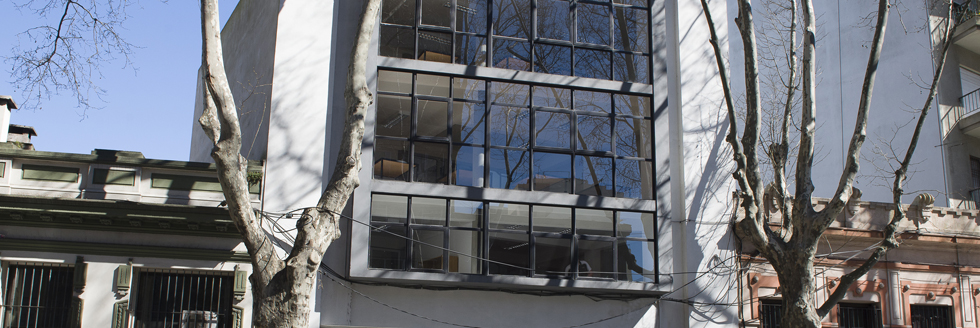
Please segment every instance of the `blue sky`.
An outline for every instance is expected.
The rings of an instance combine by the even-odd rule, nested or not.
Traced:
[[[32,140],[37,150],[74,153],[88,153],[95,148],[140,151],[148,158],[179,160],[188,160],[191,129],[196,127],[193,115],[197,71],[201,61],[200,5],[198,1],[180,0],[136,0],[128,12],[131,17],[121,32],[129,42],[140,47],[131,58],[136,70],[123,67],[124,61],[103,63],[103,77],[96,82],[109,92],[102,103],[94,103],[99,109],[89,109],[84,119],[73,95],[66,91],[43,102],[41,108],[34,107],[15,110],[11,116],[11,123],[33,126],[39,135]],[[57,16],[50,18],[51,22],[45,21],[27,11],[18,12],[10,1],[0,1],[0,12],[4,12],[4,28],[0,33],[0,54],[8,56],[17,39],[17,34],[30,27],[56,23]],[[23,97],[12,83],[9,63],[0,62],[3,72],[4,82],[0,87],[0,95],[10,95],[21,105]],[[234,10],[237,0],[219,0],[222,25]]]

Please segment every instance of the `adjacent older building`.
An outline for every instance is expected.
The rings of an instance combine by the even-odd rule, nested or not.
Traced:
[[[223,199],[212,164],[144,159],[141,153],[97,149],[90,154],[70,154],[0,147],[0,309],[0,321],[4,327],[217,327],[238,328],[251,326],[250,290],[247,277],[252,268],[239,235],[226,210],[219,205]],[[261,172],[261,166],[256,164],[249,168]],[[258,184],[253,199],[258,204]]]

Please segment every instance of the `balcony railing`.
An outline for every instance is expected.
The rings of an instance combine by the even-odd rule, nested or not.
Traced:
[[[962,117],[971,113],[975,111],[980,108],[980,89],[977,89],[959,98],[962,108],[962,109],[958,116]]]
[[[980,14],[980,0],[970,0],[960,3],[953,3],[953,14],[956,24],[961,24]]]

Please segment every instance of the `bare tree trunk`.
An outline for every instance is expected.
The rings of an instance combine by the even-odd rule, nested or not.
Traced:
[[[308,327],[312,296],[317,269],[328,246],[340,235],[339,226],[340,214],[354,190],[359,184],[357,174],[360,169],[360,156],[366,110],[373,102],[373,97],[366,83],[366,65],[370,44],[380,7],[380,0],[366,0],[352,53],[345,96],[348,107],[343,139],[333,175],[315,207],[306,208],[297,224],[297,234],[294,246],[285,261],[278,259],[271,242],[256,220],[256,212],[251,208],[246,177],[246,160],[241,155],[241,132],[233,97],[225,74],[221,47],[217,0],[202,0],[202,28],[204,48],[202,71],[205,84],[205,109],[199,121],[214,145],[212,152],[217,168],[219,181],[228,205],[230,215],[241,233],[252,260],[253,322],[254,327]]]
[[[884,37],[889,5],[887,0],[879,0],[875,33],[871,45],[854,132],[847,153],[847,163],[839,179],[838,187],[828,206],[818,211],[812,205],[812,172],[816,125],[815,109],[815,69],[816,27],[812,0],[801,0],[803,51],[802,66],[802,108],[799,121],[800,135],[795,182],[796,188],[793,206],[779,205],[785,224],[782,234],[776,234],[769,228],[764,211],[760,211],[761,199],[766,196],[759,188],[761,181],[757,159],[758,109],[759,90],[757,80],[758,72],[755,55],[757,47],[753,33],[751,5],[748,0],[738,0],[739,16],[736,20],[744,48],[746,83],[745,131],[740,143],[737,137],[738,117],[732,99],[729,81],[707,0],[701,0],[724,92],[730,130],[726,140],[732,147],[736,167],[733,176],[740,189],[738,196],[739,207],[743,209],[735,227],[769,262],[779,278],[783,309],[781,327],[821,327],[821,320],[843,297],[849,286],[867,273],[887,251],[899,246],[896,234],[898,225],[905,217],[901,202],[902,186],[926,116],[933,100],[949,47],[953,22],[947,22],[945,38],[930,92],[922,108],[908,148],[895,173],[893,187],[893,199],[895,210],[881,242],[862,265],[842,277],[836,289],[820,307],[815,306],[817,285],[814,268],[815,251],[820,237],[842,211],[850,198],[869,119],[870,103]],[[793,93],[792,78],[796,73],[795,50],[791,47],[790,80],[780,145],[773,145],[773,158],[777,188],[785,188],[782,172],[788,145],[787,131],[789,127],[790,106]],[[789,37],[795,40],[795,20],[791,25],[794,30]],[[794,2],[791,17],[796,18],[796,6]],[[785,203],[790,197],[780,199]]]

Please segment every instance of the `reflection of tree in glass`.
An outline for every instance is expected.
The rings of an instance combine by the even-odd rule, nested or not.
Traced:
[[[494,2],[493,18],[494,34],[518,38],[527,39],[530,34],[531,21],[530,18],[530,0],[498,0]]]
[[[529,86],[523,85],[497,82],[492,84],[493,94],[492,103],[497,104],[508,104],[519,105],[523,107],[516,107],[492,105],[490,112],[491,145],[519,148],[527,149],[530,130],[529,124],[528,109],[524,106],[528,105]],[[503,188],[508,189],[516,188],[516,176],[527,177],[529,157],[527,151],[496,151],[491,154],[491,162],[502,155],[506,178]]]

